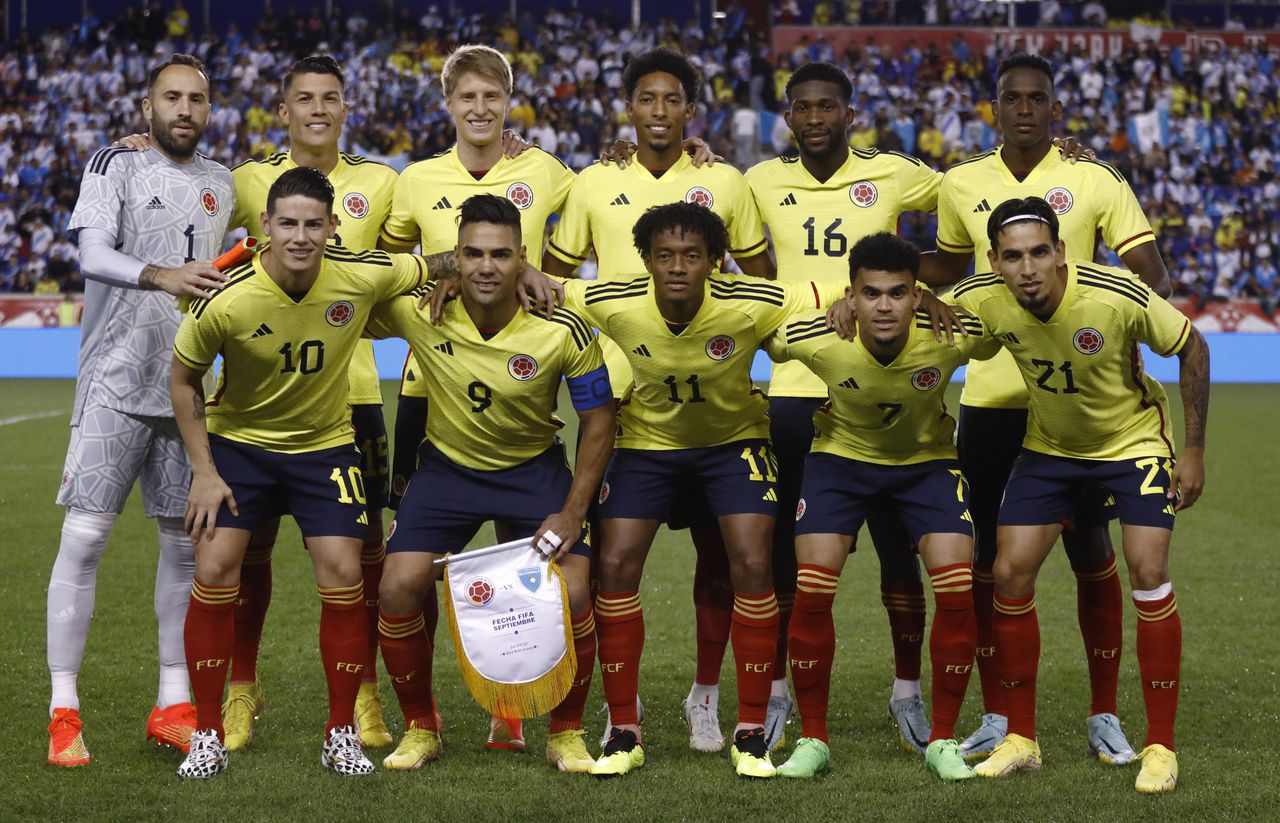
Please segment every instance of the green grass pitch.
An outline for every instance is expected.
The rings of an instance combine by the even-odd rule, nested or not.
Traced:
[[[230,772],[210,783],[184,783],[175,776],[179,755],[143,742],[144,724],[156,690],[155,625],[151,602],[157,540],[133,496],[100,567],[95,617],[79,686],[93,764],[86,768],[57,770],[45,764],[48,682],[45,664],[45,590],[58,542],[63,511],[53,503],[66,445],[72,381],[0,381],[0,558],[0,617],[5,633],[0,645],[0,820],[561,820],[1013,820],[1251,820],[1272,816],[1280,805],[1271,759],[1279,756],[1280,566],[1274,558],[1280,443],[1275,433],[1280,386],[1214,386],[1208,447],[1208,486],[1202,502],[1180,518],[1171,561],[1185,635],[1179,731],[1182,782],[1171,797],[1141,798],[1132,787],[1136,767],[1109,768],[1088,757],[1083,728],[1088,701],[1085,662],[1075,622],[1074,584],[1060,551],[1047,562],[1037,596],[1044,643],[1040,675],[1040,736],[1046,763],[1040,772],[1005,780],[942,785],[925,772],[922,758],[901,749],[885,709],[892,675],[891,651],[873,552],[860,552],[848,564],[837,601],[838,647],[831,712],[833,771],[817,781],[745,783],[734,777],[727,756],[691,753],[679,708],[693,674],[692,552],[685,535],[662,532],[649,560],[643,591],[648,636],[641,681],[649,764],[631,777],[611,782],[559,775],[542,758],[546,726],[539,720],[526,723],[530,754],[518,756],[483,749],[488,719],[464,691],[443,626],[436,658],[436,693],[445,721],[445,758],[415,773],[378,772],[366,780],[339,779],[318,765],[325,695],[317,643],[318,606],[311,572],[292,522],[286,522],[275,554],[275,599],[267,623],[260,673],[269,702],[249,751],[233,756]],[[1132,742],[1140,744],[1145,729],[1137,674],[1132,607],[1127,608],[1119,709]],[[980,712],[976,674],[961,719],[962,732],[972,729]],[[733,679],[727,668],[721,703],[722,725],[732,729]],[[587,718],[594,739],[602,721],[598,672]],[[394,733],[402,731],[395,696],[383,676],[382,693]]]

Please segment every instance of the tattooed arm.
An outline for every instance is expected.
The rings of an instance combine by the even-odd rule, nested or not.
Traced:
[[[170,386],[175,419],[191,464],[192,480],[184,517],[184,524],[194,543],[198,543],[202,535],[211,539],[214,533],[218,511],[225,500],[232,513],[238,516],[237,506],[230,488],[221,478],[212,458],[206,421],[203,379],[204,372],[191,368],[175,356],[172,363]]]
[[[1210,389],[1210,357],[1207,343],[1199,331],[1192,327],[1190,336],[1178,354],[1180,362],[1180,390],[1183,402],[1185,426],[1184,449],[1174,469],[1168,496],[1177,501],[1176,510],[1188,508],[1200,497],[1205,483],[1204,452]]]

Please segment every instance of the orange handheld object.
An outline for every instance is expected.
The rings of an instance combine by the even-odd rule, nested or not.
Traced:
[[[221,272],[248,261],[252,256],[254,250],[258,243],[257,239],[251,236],[244,239],[213,261],[212,265]]]

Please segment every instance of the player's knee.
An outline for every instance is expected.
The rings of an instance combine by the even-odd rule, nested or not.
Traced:
[[[634,552],[626,552],[615,551],[602,553],[598,563],[598,571],[602,589],[608,591],[624,591],[637,587],[641,573],[642,565],[634,556]]]
[[[59,553],[59,558],[70,558],[95,564],[104,550],[116,518],[115,513],[98,513],[68,507],[65,516]]]
[[[1129,563],[1128,572],[1131,591],[1148,591],[1156,589],[1166,583],[1170,582],[1170,578],[1167,563],[1161,562],[1152,562],[1142,563]]]
[[[1005,597],[1022,598],[1031,596],[1034,592],[1036,576],[1035,570],[1026,567],[1007,558],[997,558],[992,569],[997,593]]]
[[[378,595],[381,610],[389,614],[406,614],[422,607],[427,591],[425,586],[409,580],[401,576],[384,574],[379,585]]]
[[[733,558],[731,567],[732,577],[735,591],[749,593],[756,593],[766,590],[772,583],[772,564],[768,552],[753,552],[744,557]]]

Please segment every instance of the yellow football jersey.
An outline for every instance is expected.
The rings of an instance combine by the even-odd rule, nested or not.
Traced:
[[[262,267],[260,255],[230,272],[227,285],[208,300],[192,300],[175,339],[175,356],[193,369],[208,370],[219,354],[223,359],[216,391],[207,402],[208,432],[279,453],[306,452],[354,442],[346,385],[349,364],[374,303],[411,291],[426,282],[426,262],[419,257],[374,251],[356,252],[333,245],[326,250],[318,278],[306,295],[297,300],[284,293]]]
[[[1173,356],[1183,347],[1191,332],[1190,320],[1126,270],[1071,259],[1063,302],[1046,323],[1021,307],[1001,277],[993,272],[971,278],[957,287],[953,295],[959,304],[981,318],[988,330],[1013,355],[1029,394],[1029,422],[1024,447],[1055,456],[1109,461],[1174,454],[1166,393],[1161,385],[1145,373],[1137,343],[1145,343],[1162,356]]]
[[[767,399],[751,382],[750,371],[756,348],[794,314],[808,309],[821,308],[844,296],[843,284],[793,283],[779,284],[755,278],[714,273],[708,277],[703,304],[694,319],[677,334],[664,320],[655,301],[651,276],[606,282],[566,281],[566,306],[585,317],[627,354],[632,380],[620,405],[618,448],[666,450],[714,446],[749,438],[769,438]]]
[[[522,236],[528,259],[535,267],[540,266],[548,217],[562,209],[575,178],[575,174],[556,157],[536,147],[527,150],[514,159],[504,157],[478,181],[459,159],[456,146],[447,151],[406,167],[397,184],[391,211],[382,230],[382,237],[396,244],[421,243],[422,254],[430,255],[453,250],[458,242],[458,209],[465,200],[474,194],[493,194],[507,197],[520,209]],[[406,396],[426,397],[426,386],[415,377],[421,372],[411,352],[406,364],[400,392]]]
[[[408,340],[418,363],[425,364],[419,383],[425,386],[430,405],[426,438],[452,461],[470,468],[487,471],[509,468],[537,456],[550,447],[563,423],[554,415],[562,376],[574,379],[604,366],[600,350],[589,324],[573,311],[558,307],[552,319],[520,310],[506,327],[486,341],[476,328],[460,299],[447,303],[442,325],[432,325],[427,311],[417,309],[418,294],[379,304],[371,313],[368,328],[375,337],[401,337]]]
[[[957,164],[945,173],[939,195],[937,241],[939,250],[955,253],[974,252],[975,274],[989,273],[987,223],[991,210],[1006,200],[1034,196],[1045,198],[1059,216],[1061,237],[1069,257],[1092,260],[1098,232],[1106,244],[1121,255],[1142,244],[1155,241],[1152,229],[1128,183],[1116,169],[1099,161],[1082,160],[1073,165],[1053,148],[1021,182],[1017,180],[1002,159],[998,148]],[[962,399],[964,405],[994,408],[1027,408],[1027,393],[1009,356],[1004,354],[968,369]]]
[[[845,341],[826,325],[825,312],[815,312],[793,320],[768,339],[765,349],[774,361],[796,360],[805,364],[829,387],[829,401],[814,414],[815,434],[811,450],[876,464],[905,465],[939,459],[956,459],[953,436],[956,423],[948,413],[943,399],[954,370],[971,359],[988,359],[998,351],[1001,343],[988,334],[977,318],[961,317],[970,335],[958,338],[954,347],[935,341],[928,313],[918,311],[906,346],[889,365],[882,365],[859,340]]]
[[[942,175],[915,157],[895,152],[871,150],[852,150],[844,164],[826,182],[817,181],[797,157],[779,157],[758,164],[745,173],[759,211],[770,232],[777,262],[778,280],[809,280],[849,283],[849,253],[855,243],[872,233],[897,231],[899,217],[904,211],[935,211]],[[768,394],[789,397],[826,397],[828,387],[798,359],[774,364]]]
[[[333,243],[355,250],[371,250],[376,248],[379,229],[391,210],[392,196],[398,175],[387,165],[353,154],[341,153],[337,165],[327,176],[335,191],[335,211],[341,220]],[[261,236],[260,216],[265,210],[270,187],[282,173],[298,166],[289,153],[276,153],[261,161],[250,160],[235,167],[232,174],[236,189],[236,208],[230,228],[244,227],[252,236]],[[382,398],[371,341],[360,342],[351,361],[349,402],[353,405],[382,404]]]

